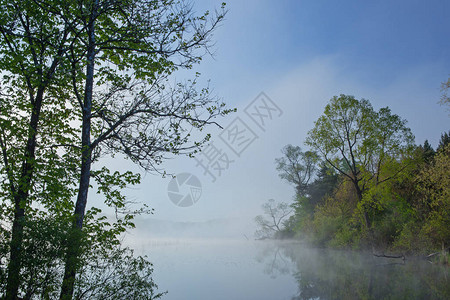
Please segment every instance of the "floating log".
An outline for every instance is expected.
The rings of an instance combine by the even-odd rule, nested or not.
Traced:
[[[373,253],[374,256],[376,257],[391,258],[395,259],[400,258],[403,260],[406,260],[406,256],[405,258],[404,254],[398,255],[385,255],[384,253],[382,254],[377,254]]]

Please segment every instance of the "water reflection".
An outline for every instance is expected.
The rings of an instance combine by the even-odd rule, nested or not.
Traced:
[[[296,270],[295,264],[292,263],[292,259],[286,255],[285,247],[279,244],[267,242],[263,242],[255,258],[257,262],[258,262],[264,265],[263,272],[268,275],[272,278],[275,279],[278,275],[295,274]]]
[[[285,243],[280,244],[270,243],[262,243],[255,260],[265,265],[263,270],[273,278],[281,274],[291,274],[296,280],[298,284],[298,293],[291,299],[450,299],[449,267],[433,265],[428,262],[419,260],[413,261],[409,260],[378,258],[371,255],[352,252],[312,249],[308,249],[297,243]]]

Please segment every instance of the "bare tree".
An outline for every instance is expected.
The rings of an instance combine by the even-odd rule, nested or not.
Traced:
[[[262,239],[273,238],[280,234],[284,228],[284,223],[290,216],[294,211],[291,206],[284,202],[280,202],[276,203],[274,199],[271,199],[262,205],[263,212],[264,210],[264,215],[259,215],[255,217],[255,221],[259,227],[255,234],[258,239]]]
[[[440,100],[440,104],[444,106],[447,106],[447,109],[450,109],[450,96],[448,93],[448,92],[450,88],[450,77],[447,81],[442,83],[441,85],[441,89],[442,95]]]

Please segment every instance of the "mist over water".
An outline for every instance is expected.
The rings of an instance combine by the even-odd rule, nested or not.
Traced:
[[[290,299],[296,290],[296,282],[289,272],[274,275],[266,271],[267,266],[264,262],[265,257],[260,248],[261,244],[254,241],[218,240],[197,240],[193,239],[187,240],[160,239],[149,241],[145,249],[150,260],[154,265],[154,279],[157,283],[160,291],[169,291],[163,299]]]
[[[450,299],[449,267],[435,265],[423,260],[409,260],[378,258],[371,255],[358,252],[318,249],[310,248],[299,241],[257,241],[243,236],[237,237],[232,235],[233,230],[229,228],[215,238],[205,229],[210,227],[213,232],[229,222],[222,220],[197,223],[153,221],[155,231],[167,229],[167,237],[147,235],[148,239],[136,239],[144,235],[136,233],[135,240],[128,240],[139,253],[147,256],[154,265],[154,279],[159,287],[159,291],[169,291],[163,298],[168,300],[183,299]],[[179,235],[174,233],[180,229]]]

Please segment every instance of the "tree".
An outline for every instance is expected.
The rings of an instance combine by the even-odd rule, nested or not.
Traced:
[[[123,248],[117,232],[122,230],[120,224],[110,224],[107,219],[96,217],[100,210],[92,209],[86,213],[84,231],[87,238],[83,239],[81,265],[74,287],[74,299],[115,299],[119,298],[124,299],[157,299],[162,295],[156,292],[157,287],[151,278],[153,270],[151,263],[144,257],[134,256],[132,249]],[[24,227],[23,254],[19,299],[57,299],[59,295],[64,268],[64,262],[66,234],[71,225],[69,217],[70,213],[57,216],[36,210],[32,213],[28,212],[27,222]],[[0,295],[4,290],[3,281],[0,281]],[[0,240],[0,245],[4,246],[4,241]]]
[[[33,1],[1,1],[0,36],[0,67],[3,77],[1,89],[0,120],[0,145],[2,156],[0,167],[2,182],[2,199],[11,202],[12,208],[6,216],[11,217],[11,236],[10,241],[6,299],[17,299],[23,249],[22,244],[27,212],[31,206],[32,199],[41,201],[48,204],[58,196],[57,190],[67,184],[68,188],[59,190],[66,191],[59,197],[64,198],[70,196],[71,192],[72,165],[70,161],[71,154],[66,153],[64,169],[61,164],[63,155],[59,155],[57,146],[65,143],[65,138],[73,134],[71,120],[76,114],[68,115],[67,97],[59,97],[66,92],[67,73],[62,71],[61,67],[64,63],[63,53],[71,40],[69,29],[72,23],[55,18],[49,20],[46,13]],[[38,137],[40,132],[46,132],[45,136]]]
[[[153,272],[152,264],[143,257],[134,257],[132,249],[119,247],[111,249],[101,249],[101,252],[93,253],[87,264],[82,267],[83,271],[77,280],[75,287],[74,298],[77,299],[158,299],[166,293],[156,293],[157,286],[151,277]]]
[[[445,83],[444,81],[441,85],[441,89],[442,93],[441,99],[440,101],[441,105],[450,105],[450,96],[448,95],[448,91],[450,88],[450,77]]]
[[[312,220],[318,208],[325,203],[327,197],[332,195],[339,180],[339,176],[329,166],[323,165],[317,172],[316,179],[307,186],[306,193],[304,196],[296,195],[294,202],[291,206],[295,211],[294,215],[290,217],[288,227],[295,231],[304,233],[308,226],[309,221]]]
[[[427,213],[423,216],[425,219],[422,228],[422,234],[430,238],[437,245],[441,244],[443,251],[450,241],[450,152],[450,145],[447,144],[437,153],[433,162],[429,165],[425,166],[417,176],[417,188],[423,195],[422,201],[421,205],[426,208]]]
[[[442,151],[446,146],[446,145],[450,144],[450,130],[447,134],[447,132],[442,133],[439,142],[437,149],[437,152]]]
[[[122,246],[121,238],[117,233],[122,232],[123,228],[120,223],[111,224],[107,218],[95,218],[100,211],[99,209],[90,209],[86,214],[83,227],[86,238],[82,240],[81,265],[74,284],[74,299],[158,299],[165,293],[156,293],[157,286],[152,279],[153,267],[146,257],[135,256],[132,249]],[[64,266],[62,263],[61,274],[64,270]]]
[[[213,118],[230,112],[223,103],[212,98],[207,88],[197,92],[195,87],[196,81],[176,85],[173,89],[167,88],[166,79],[179,68],[188,69],[200,61],[205,52],[199,50],[209,50],[211,33],[223,18],[224,10],[209,19],[208,12],[198,17],[193,16],[190,5],[183,2],[139,0],[133,1],[79,1],[80,9],[75,17],[78,27],[72,27],[72,34],[80,38],[68,52],[72,65],[71,70],[74,96],[82,114],[82,130],[80,146],[82,150],[78,193],[70,238],[71,242],[67,248],[66,263],[61,299],[71,299],[80,250],[80,241],[87,202],[91,173],[91,166],[102,152],[123,154],[148,171],[154,171],[167,153],[178,154],[191,154],[196,152],[202,144],[208,140],[208,134],[203,140],[190,142],[190,134],[193,128],[200,130],[208,124],[213,124]]]
[[[426,139],[423,145],[419,145],[419,149],[422,151],[422,155],[424,162],[428,164],[431,163],[432,160],[435,154],[435,152],[431,145],[429,143]]]
[[[295,146],[288,144],[282,150],[284,157],[275,159],[276,167],[280,177],[295,186],[296,192],[299,197],[305,196],[308,184],[313,177],[318,159],[317,154],[311,151],[302,152],[301,148],[299,146]]]
[[[274,199],[271,199],[262,205],[262,208],[264,212],[264,216],[259,214],[256,218],[255,216],[255,221],[259,227],[255,234],[259,239],[263,239],[276,237],[281,235],[284,229],[284,222],[287,221],[293,210],[287,203],[283,202],[276,203]]]
[[[91,175],[99,183],[108,204],[120,210],[124,208],[124,198],[111,185],[123,186],[106,170],[91,170],[91,166],[101,155],[121,153],[148,170],[157,170],[157,166],[169,154],[194,154],[210,136],[191,142],[190,135],[193,129],[202,130],[207,124],[215,124],[214,117],[228,113],[222,102],[212,97],[208,89],[196,90],[196,80],[183,84],[177,84],[172,88],[167,84],[170,75],[179,68],[189,69],[209,51],[211,34],[223,18],[225,10],[211,17],[209,12],[197,17],[193,15],[191,5],[183,1],[66,1],[34,0],[2,2],[3,14],[0,23],[2,37],[0,67],[6,76],[3,82],[6,86],[2,93],[1,120],[2,179],[2,196],[13,200],[14,210],[2,209],[7,214],[13,211],[7,291],[7,299],[18,298],[26,211],[33,218],[36,211],[31,209],[31,198],[44,206],[43,211],[68,217],[67,211],[74,209],[73,227],[65,238],[66,252],[65,257],[66,267],[61,298],[72,298],[76,271],[81,262],[82,244],[89,234],[82,229],[86,211],[87,197]],[[131,221],[128,212],[117,225],[116,236]],[[125,176],[125,183],[135,184],[139,180],[132,176]],[[78,196],[75,206],[70,200],[76,191]],[[23,142],[23,152],[18,145],[14,140]],[[77,120],[83,125],[80,133]],[[78,180],[79,189],[73,188]]]
[[[332,98],[325,108],[324,113],[315,123],[314,128],[308,132],[306,144],[318,151],[324,161],[341,174],[348,178],[352,183],[358,196],[359,202],[362,202],[364,192],[373,184],[377,185],[393,178],[403,169],[394,163],[412,147],[414,138],[409,128],[405,127],[406,121],[396,115],[392,114],[389,108],[381,108],[377,113],[372,107],[369,101],[364,99],[358,100],[351,96],[341,95]],[[363,205],[363,214],[366,227],[370,230],[371,225],[368,213],[369,205]],[[389,172],[385,172],[384,166],[390,166]]]
[[[339,176],[335,173],[333,169],[326,165],[323,165],[317,173],[317,177],[308,187],[307,191],[308,197],[307,202],[303,202],[302,209],[309,213],[313,213],[315,207],[323,202],[326,195],[331,196],[335,188],[339,181]]]

